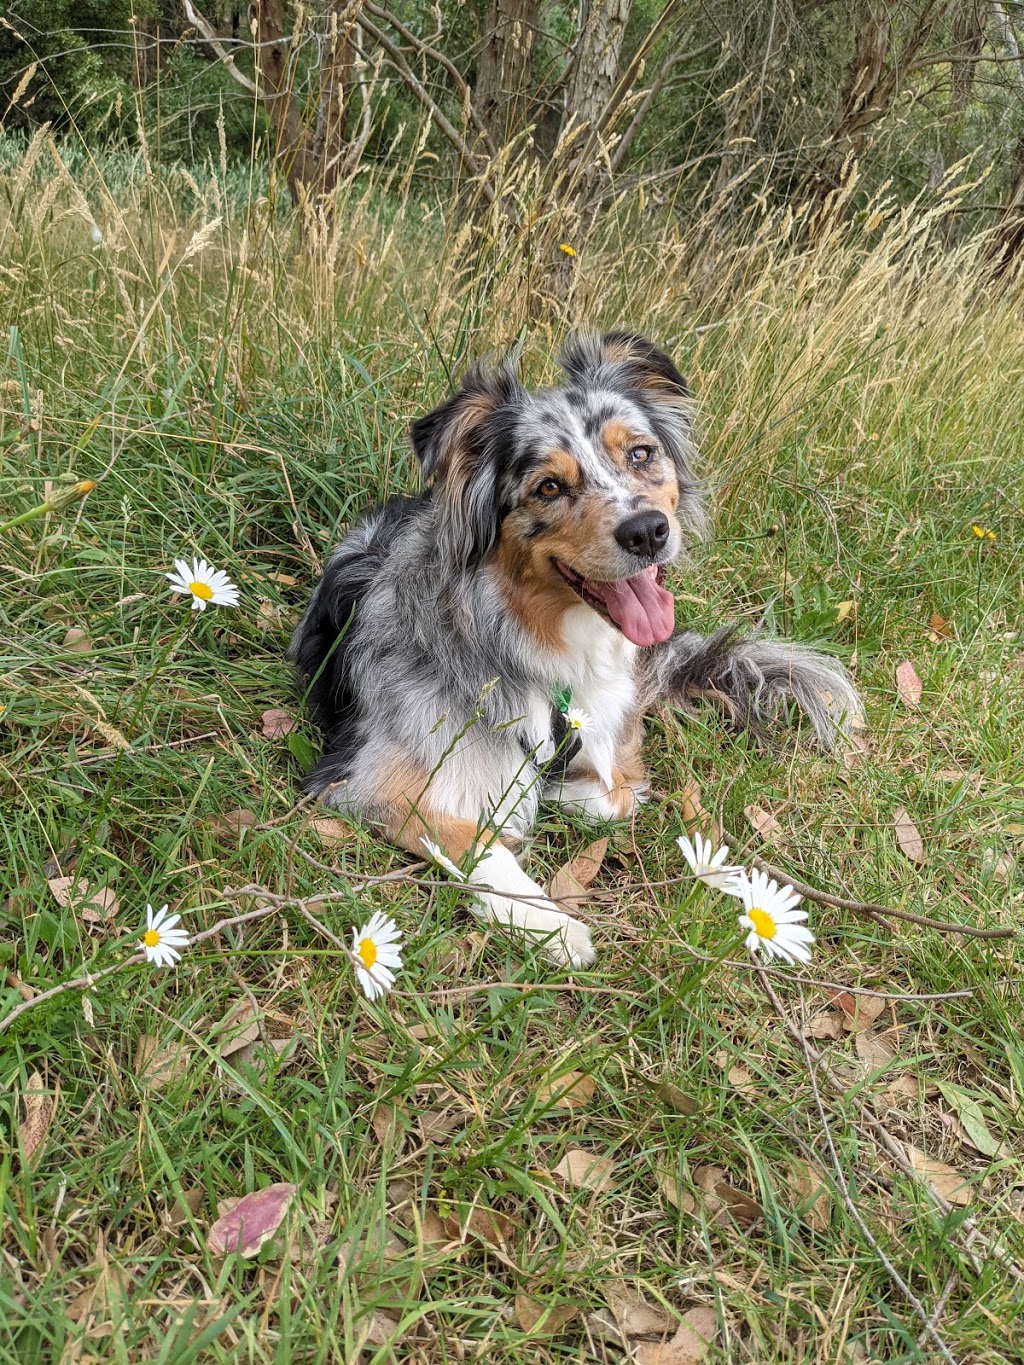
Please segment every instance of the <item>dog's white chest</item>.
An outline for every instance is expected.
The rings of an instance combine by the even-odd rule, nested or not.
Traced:
[[[636,707],[636,689],[634,671],[636,647],[583,604],[565,614],[563,621],[564,650],[557,658],[558,675],[553,680],[552,694],[557,689],[567,689],[571,694],[570,706],[586,713],[590,723],[582,734],[582,758],[610,785],[615,751],[621,736],[624,718]],[[550,718],[551,696],[537,699],[537,712],[545,707]],[[544,728],[549,731],[549,718]]]

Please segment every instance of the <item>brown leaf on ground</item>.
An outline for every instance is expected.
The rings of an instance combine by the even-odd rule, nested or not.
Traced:
[[[627,1288],[616,1285],[604,1291],[608,1306],[622,1335],[629,1338],[652,1337],[665,1338],[677,1325],[679,1321],[659,1305],[650,1304]]]
[[[601,870],[610,839],[606,836],[592,842],[566,864],[566,868],[582,887],[590,887],[597,878]]]
[[[138,1078],[154,1089],[162,1089],[167,1085],[179,1079],[186,1073],[191,1057],[191,1050],[179,1040],[161,1049],[159,1036],[151,1035],[141,1035],[136,1046],[133,1065]]]
[[[119,903],[116,895],[110,887],[104,887],[89,893],[87,898],[77,908],[77,915],[86,925],[110,924],[116,917],[119,911]]]
[[[932,1084],[923,1082],[918,1077],[907,1074],[901,1074],[891,1078],[884,1094],[890,1101],[895,1100],[910,1099],[916,1101],[931,1094],[937,1093],[937,1088]]]
[[[824,1010],[815,1014],[801,1030],[805,1038],[838,1040],[844,1036],[846,1031],[843,1015],[839,1011],[833,1010]]]
[[[697,1365],[706,1358],[709,1349],[718,1331],[718,1319],[715,1310],[706,1306],[700,1306],[689,1310],[685,1313],[674,1336],[668,1341],[660,1344],[642,1343],[637,1346],[635,1354],[636,1365]]]
[[[468,1210],[468,1214],[453,1213],[442,1220],[448,1239],[452,1241],[473,1239],[495,1247],[504,1247],[510,1242],[515,1228],[513,1219],[477,1202]]]
[[[310,821],[309,828],[316,833],[321,843],[328,847],[340,845],[351,841],[355,833],[353,826],[336,817],[319,817]]]
[[[656,1173],[657,1184],[660,1191],[669,1204],[685,1214],[692,1215],[696,1214],[698,1207],[697,1202],[691,1192],[683,1187],[675,1173],[663,1168],[659,1168]]]
[[[740,1064],[734,1064],[728,1068],[727,1077],[730,1086],[742,1095],[753,1096],[758,1093],[758,1086],[753,1076],[747,1068]]]
[[[280,1226],[296,1193],[296,1186],[289,1182],[278,1182],[264,1189],[245,1195],[214,1223],[207,1234],[207,1248],[213,1256],[220,1256],[235,1252],[246,1259],[255,1256]]]
[[[795,1206],[801,1217],[814,1232],[826,1232],[830,1223],[831,1195],[821,1172],[800,1158],[792,1158],[789,1164],[789,1186],[795,1197]]]
[[[553,1174],[560,1178],[571,1187],[589,1189],[598,1193],[613,1188],[615,1183],[611,1175],[614,1165],[612,1159],[578,1148],[573,1148],[568,1150],[563,1158],[553,1170]]]
[[[572,1110],[587,1105],[595,1093],[596,1084],[592,1077],[584,1073],[572,1071],[561,1074],[556,1078],[544,1081],[538,1088],[536,1097],[539,1103],[558,1109]]]
[[[921,699],[923,689],[921,681],[911,661],[905,660],[896,667],[896,686],[898,695],[904,704],[913,709],[917,709]]]
[[[243,828],[253,827],[257,822],[257,817],[251,810],[244,808],[237,808],[211,818],[207,822],[210,828],[225,834],[237,836]]]
[[[549,898],[567,913],[573,913],[583,907],[588,899],[586,888],[574,876],[567,865],[555,872],[548,882],[546,889]]]
[[[944,618],[937,612],[933,612],[930,618],[930,628],[928,632],[928,639],[934,643],[946,642],[954,638],[954,631],[951,623]]]
[[[515,1314],[520,1327],[526,1333],[536,1332],[546,1335],[556,1335],[564,1330],[578,1315],[578,1306],[570,1304],[546,1304],[540,1299],[524,1293],[518,1293],[515,1297]]]
[[[223,1058],[227,1059],[261,1037],[261,1031],[259,1017],[251,1003],[247,1000],[235,1003],[221,1021],[214,1026],[212,1033],[218,1053]]]
[[[784,832],[782,826],[773,814],[759,805],[753,804],[744,808],[744,813],[748,822],[757,834],[767,842],[778,842]]]
[[[71,876],[63,875],[48,878],[48,885],[58,905],[62,908],[66,908],[74,901],[79,901],[88,894],[89,883],[83,879]]]
[[[364,1345],[375,1347],[385,1347],[398,1341],[399,1324],[397,1320],[378,1310],[371,1313],[369,1318],[360,1321],[361,1339]]]
[[[295,728],[297,720],[288,712],[281,709],[268,709],[261,713],[262,726],[261,731],[264,737],[273,739],[285,736]]]
[[[667,1107],[684,1116],[691,1117],[700,1112],[702,1106],[698,1100],[687,1093],[670,1081],[662,1081],[653,1085],[655,1093]]]
[[[975,1192],[962,1174],[947,1164],[930,1157],[924,1152],[911,1144],[904,1143],[908,1158],[916,1174],[943,1199],[950,1204],[965,1207],[974,1202]]]
[[[25,1116],[19,1127],[19,1139],[25,1165],[30,1164],[37,1151],[43,1148],[56,1110],[57,1090],[51,1091],[46,1088],[39,1072],[35,1069],[29,1077],[22,1095]]]
[[[401,1146],[404,1139],[405,1126],[396,1108],[392,1104],[378,1103],[371,1118],[371,1127],[381,1147],[394,1149]]]
[[[418,1121],[422,1137],[425,1142],[439,1142],[460,1128],[464,1128],[473,1116],[472,1112],[460,1107],[446,1109],[429,1109],[418,1113]]]
[[[763,1209],[748,1193],[731,1185],[727,1180],[724,1168],[713,1165],[698,1167],[694,1173],[695,1183],[701,1191],[709,1213],[713,1214],[725,1210],[741,1228],[746,1228],[763,1218]]]
[[[891,1038],[888,1034],[869,1031],[855,1034],[855,1050],[858,1058],[869,1072],[881,1071],[890,1063],[895,1055],[895,1048]]]
[[[73,627],[68,629],[62,642],[62,646],[67,652],[84,654],[92,651],[94,645],[85,630]]]
[[[183,1189],[181,1194],[175,1201],[167,1215],[166,1224],[170,1231],[189,1223],[190,1215],[194,1220],[202,1206],[204,1198],[204,1191],[200,1188]]]
[[[844,1027],[848,1032],[857,1033],[867,1031],[885,1009],[886,1001],[882,996],[871,996],[843,991],[835,991],[831,996],[833,1003],[841,1013],[841,1020]]]
[[[897,844],[905,857],[919,867],[924,865],[926,858],[925,846],[920,833],[904,808],[899,807],[894,814],[893,822]]]

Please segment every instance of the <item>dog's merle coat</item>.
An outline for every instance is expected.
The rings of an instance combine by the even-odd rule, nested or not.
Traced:
[[[423,838],[435,839],[450,857],[472,861],[469,877],[482,913],[545,940],[549,957],[578,965],[594,958],[587,929],[552,905],[506,847],[530,831],[541,799],[553,799],[598,819],[627,818],[647,785],[640,752],[643,713],[659,700],[685,706],[702,697],[717,700],[734,722],[761,731],[789,700],[798,702],[827,746],[859,702],[841,667],[810,649],[723,629],[709,636],[674,631],[673,602],[662,586],[666,566],[704,529],[703,497],[692,467],[691,412],[687,385],[671,361],[642,337],[615,332],[572,339],[560,357],[568,381],[560,388],[529,394],[509,364],[471,369],[458,392],[412,426],[411,438],[430,489],[417,497],[395,498],[367,513],[340,543],[324,573],[290,645],[326,739],[325,754],[306,783],[333,805],[366,815],[403,847],[421,854]],[[561,708],[566,691],[591,720],[590,729],[569,732]]]

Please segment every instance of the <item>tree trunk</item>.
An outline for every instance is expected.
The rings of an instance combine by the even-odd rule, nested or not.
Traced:
[[[478,64],[474,101],[476,108],[489,131],[495,147],[500,148],[522,128],[527,114],[534,37],[540,16],[540,0],[491,0],[484,23],[483,43]]]
[[[284,170],[293,200],[297,203],[305,196],[328,193],[336,184],[344,153],[349,94],[352,86],[355,56],[351,35],[358,20],[360,5],[333,0],[326,15],[319,72],[319,95],[315,122],[307,126],[295,88],[290,40],[286,30],[283,0],[254,0],[258,47],[257,64],[260,92],[266,106],[274,135],[276,159]]]
[[[1024,133],[1015,144],[1009,185],[1005,201],[998,220],[992,247],[996,275],[1003,275],[1011,268],[1024,247]]]
[[[897,0],[863,0],[856,47],[847,71],[838,109],[819,163],[803,183],[801,197],[823,201],[842,185],[846,166],[861,157],[874,127],[890,110],[893,100],[914,70],[916,61],[931,39],[949,8],[949,0],[918,0],[913,28],[899,52],[887,61],[892,38],[892,22],[900,10]]]
[[[582,5],[580,25],[566,106],[565,123],[586,124],[596,132],[619,76],[622,47],[632,8],[632,0],[592,0]]]

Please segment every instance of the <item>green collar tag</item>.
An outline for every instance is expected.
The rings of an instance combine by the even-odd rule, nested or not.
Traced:
[[[555,708],[563,715],[567,713],[572,703],[572,693],[570,687],[567,686],[563,687],[557,687],[553,690],[552,699]]]

